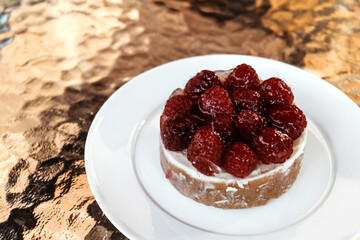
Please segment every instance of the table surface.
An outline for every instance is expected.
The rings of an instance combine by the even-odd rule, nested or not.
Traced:
[[[95,114],[104,102],[113,92],[135,76],[158,65],[182,58],[199,55],[223,53],[254,55],[278,60],[298,66],[326,80],[341,90],[360,106],[360,2],[356,0],[311,0],[299,1],[267,0],[246,0],[242,1],[222,0],[208,2],[199,0],[184,1],[170,0],[143,1],[133,0],[54,0],[50,1],[36,0],[0,0],[0,7],[0,224],[0,239],[127,239],[109,221],[99,208],[88,185],[84,165],[84,146],[88,129]]]

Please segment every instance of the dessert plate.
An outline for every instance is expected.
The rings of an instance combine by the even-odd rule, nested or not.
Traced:
[[[249,239],[326,239],[349,239],[360,230],[360,223],[356,220],[360,214],[360,158],[360,147],[360,111],[357,105],[339,90],[325,81],[298,68],[276,61],[257,57],[238,55],[209,55],[178,60],[152,69],[136,77],[115,92],[106,102],[98,112],[89,130],[85,148],[85,166],[90,187],[100,207],[112,223],[124,234],[131,239]],[[295,101],[308,117],[308,136],[302,170],[291,189],[279,198],[270,201],[267,205],[248,209],[226,210],[205,206],[185,197],[178,193],[166,179],[161,169],[159,155],[159,119],[164,103],[175,88],[183,87],[188,79],[202,69],[219,70],[231,69],[242,62],[253,66],[262,80],[275,76],[284,79],[291,87],[295,96]]]

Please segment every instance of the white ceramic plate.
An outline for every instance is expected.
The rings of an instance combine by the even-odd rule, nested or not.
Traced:
[[[208,239],[277,239],[350,239],[360,228],[360,144],[360,112],[358,106],[340,91],[328,83],[298,68],[277,61],[256,57],[237,55],[209,55],[178,60],[152,69],[136,77],[115,92],[106,102],[97,114],[89,130],[85,150],[85,163],[88,180],[92,191],[99,205],[111,222],[130,239]],[[271,200],[266,206],[235,210],[226,210],[205,206],[183,196],[174,189],[166,179],[160,167],[159,154],[159,119],[164,103],[175,88],[184,87],[187,80],[202,69],[219,70],[230,69],[241,63],[246,63],[254,67],[260,78],[264,80],[273,76],[282,77],[291,87],[295,96],[295,101],[309,118],[308,136],[302,170],[292,188],[278,199]]]

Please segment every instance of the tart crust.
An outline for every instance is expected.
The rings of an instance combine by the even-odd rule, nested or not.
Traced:
[[[219,182],[204,180],[192,177],[183,169],[176,166],[167,159],[162,144],[161,145],[160,150],[161,166],[166,176],[173,186],[182,194],[194,200],[203,204],[220,208],[229,209],[249,208],[250,207],[264,205],[272,198],[277,198],[287,191],[292,185],[296,179],[301,168],[301,164],[304,153],[302,152],[285,171],[278,171],[271,174],[265,174],[252,180],[247,181],[247,184],[238,184],[235,182]]]

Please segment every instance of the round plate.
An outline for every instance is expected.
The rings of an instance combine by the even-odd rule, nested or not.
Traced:
[[[360,113],[358,106],[340,91],[328,83],[298,68],[277,61],[256,57],[237,55],[209,55],[178,60],[152,69],[138,76],[122,87],[109,98],[97,114],[89,130],[85,148],[85,163],[88,180],[92,191],[99,205],[111,222],[130,239],[247,239],[250,235],[254,239],[349,239],[360,229],[360,224],[356,220],[360,213],[360,163],[359,159]],[[183,88],[188,79],[203,69],[218,70],[230,69],[241,63],[246,63],[254,67],[261,79],[265,79],[275,76],[284,79],[291,87],[295,96],[295,101],[308,117],[308,140],[306,144],[302,170],[291,189],[279,198],[271,200],[267,205],[248,209],[226,210],[205,206],[185,197],[176,191],[165,177],[160,167],[159,150],[159,119],[164,103],[175,88]]]

